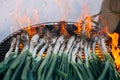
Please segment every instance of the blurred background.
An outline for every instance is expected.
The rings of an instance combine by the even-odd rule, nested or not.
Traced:
[[[79,20],[80,18],[84,18],[84,16],[88,15],[92,15],[96,14],[100,12],[101,5],[103,0],[0,0],[0,42],[4,39],[9,35],[14,32],[26,26],[31,25],[43,23],[47,22],[64,21],[70,21],[75,22]]]

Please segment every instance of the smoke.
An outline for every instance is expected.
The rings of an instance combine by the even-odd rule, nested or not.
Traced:
[[[99,12],[100,10],[101,5],[102,1],[103,0],[29,0],[29,1],[27,0],[0,0],[0,12],[1,10],[0,15],[0,35],[3,35],[1,36],[0,37],[0,42],[9,35],[11,34],[11,29],[14,30],[12,31],[14,32],[20,28],[20,27],[17,22],[13,27],[12,24],[11,23],[11,18],[10,13],[11,13],[16,10],[17,10],[22,17],[25,14],[26,10],[29,10],[28,16],[29,16],[31,20],[33,17],[33,10],[36,9],[38,14],[38,21],[37,21],[38,23],[49,22],[64,20],[69,21],[78,21],[78,20],[83,13],[84,15],[85,8],[84,10],[84,6],[88,5],[87,6],[86,8],[88,12],[88,13],[93,14],[95,14]],[[17,9],[16,9],[16,5],[17,1],[18,1],[20,2],[20,6],[19,4]],[[34,24],[34,23],[35,22],[31,23]],[[13,28],[13,29],[11,27],[11,25]]]

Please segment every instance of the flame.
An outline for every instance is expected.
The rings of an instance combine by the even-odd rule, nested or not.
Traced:
[[[27,29],[31,29],[30,24],[31,26],[31,21],[29,16],[28,18],[25,14],[22,19],[22,26],[20,26],[24,28],[24,24],[28,23],[27,24]]]
[[[91,21],[92,23],[92,18],[89,16],[86,17],[86,18],[85,31],[88,37],[90,37],[90,34],[92,27]]]
[[[84,10],[82,11],[79,18],[77,22],[81,24],[78,25],[74,24],[77,28],[78,29],[73,32],[79,35],[80,35],[80,34],[83,29],[83,33],[84,31],[85,33],[89,38],[90,36],[91,27],[92,23],[91,25],[92,19],[92,17],[87,15],[90,15],[89,7],[86,5],[88,4],[82,5],[83,3],[84,2],[80,1],[81,8]],[[82,24],[85,23],[85,25]],[[87,17],[86,18],[86,16],[87,16]]]
[[[27,26],[29,30],[30,28],[31,23],[38,23],[38,13],[37,9],[35,9],[31,10],[27,9],[23,12],[22,13],[23,9],[22,11],[23,7],[21,6],[23,6],[21,1],[17,1],[16,5],[15,10],[10,13],[12,24],[13,22],[13,26],[16,22],[18,25],[16,25],[21,27],[19,28],[25,28]],[[33,17],[29,17],[32,16],[33,15]],[[20,11],[21,11],[21,12],[20,13]],[[32,13],[31,14],[31,12],[32,12]],[[26,26],[26,24],[27,24],[27,25]],[[14,25],[14,27],[15,27],[15,26]]]
[[[61,26],[60,33],[62,35],[69,36],[69,34],[65,28],[66,27],[66,23],[65,22],[61,22]]]
[[[15,32],[17,28],[17,30],[20,29],[28,30],[26,31],[28,32],[30,36],[34,35],[34,34],[36,31],[36,29],[32,29],[31,26],[32,23],[35,23],[33,24],[38,23],[38,11],[36,9],[30,10],[33,12],[31,13],[29,9],[27,9],[23,12],[25,13],[23,14],[19,11],[22,11],[22,6],[20,1],[18,2],[17,2],[15,10],[10,13],[12,24],[13,27],[11,27],[11,31],[14,32],[15,29]]]
[[[102,17],[100,17],[100,18],[102,22],[102,24],[106,25],[105,26],[102,30],[102,32],[105,32],[112,40],[110,44],[111,48],[112,55],[114,59],[115,64],[119,72],[120,72],[120,57],[119,52],[120,54],[120,48],[119,50],[118,44],[119,34],[115,32],[113,33],[111,33],[107,30],[109,30],[108,27],[106,20]]]
[[[27,24],[28,29],[30,29],[31,22],[30,17],[27,16],[27,12],[26,14],[22,16],[17,12],[16,11],[11,13],[11,17],[13,18],[16,23],[18,23],[18,24],[22,29],[25,28],[25,24]]]
[[[82,10],[83,9],[81,13],[77,22],[81,21],[80,20],[85,18],[87,16],[92,14],[89,13],[91,13],[89,8],[87,3],[86,5],[85,2],[86,1],[82,1],[80,0],[80,2],[79,2],[81,6]],[[84,4],[84,5],[83,6],[83,4]]]
[[[83,11],[82,12],[81,17],[85,18],[86,16],[90,15],[89,7],[87,5],[83,5],[85,6],[82,6]]]
[[[115,32],[113,34],[109,33],[107,29],[106,28],[106,32],[108,36],[112,39],[111,45],[112,49],[111,52],[112,50],[112,56],[113,56],[115,60],[114,60],[117,68],[118,68],[119,73],[120,71],[120,57],[119,52],[120,54],[120,49],[118,48],[118,44],[119,34]]]
[[[82,28],[82,22],[84,22],[80,19],[79,23],[75,23],[74,25],[78,28],[74,31],[73,31],[75,34],[80,35]]]

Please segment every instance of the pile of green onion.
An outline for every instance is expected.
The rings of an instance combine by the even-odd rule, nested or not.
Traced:
[[[43,38],[40,38],[39,34],[35,34],[30,41],[29,38],[28,33],[24,32],[20,35],[17,35],[17,37],[13,39],[10,50],[6,53],[5,59],[0,63],[0,80],[120,80],[120,75],[116,68],[115,69],[114,61],[111,57],[109,53],[106,52],[104,43],[103,45],[102,43],[103,57],[103,59],[102,61],[94,51],[96,50],[92,50],[91,54],[89,51],[90,50],[89,45],[90,44],[92,44],[92,48],[94,49],[94,46],[97,41],[96,39],[93,43],[90,43],[83,41],[85,40],[82,41],[81,38],[73,36],[72,36],[68,39],[65,40],[64,36],[56,37],[51,40],[51,42],[47,41]],[[24,46],[24,47],[21,52],[17,51],[19,50],[19,44],[21,43],[21,41]],[[83,60],[82,55],[82,51],[84,51],[84,55],[85,57]],[[46,53],[45,57],[43,57],[43,53]],[[84,42],[84,46],[83,43],[81,42]]]

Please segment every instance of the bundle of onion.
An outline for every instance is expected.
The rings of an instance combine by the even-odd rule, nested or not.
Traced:
[[[68,37],[68,39],[63,35],[56,37],[51,38],[51,40],[46,40],[45,36],[44,38],[41,38],[39,34],[38,33],[36,34],[30,39],[27,32],[25,31],[13,38],[10,49],[9,50],[6,54],[5,59],[0,64],[0,74],[1,80],[118,80],[120,79],[120,75],[116,69],[114,65],[114,62],[107,50],[105,43],[105,37],[103,36],[104,37],[97,36],[92,39],[92,41],[90,41],[86,40],[86,37],[76,36],[72,36]],[[101,46],[98,46],[102,53],[102,61],[99,57],[95,50],[96,44],[98,44]],[[18,51],[21,43],[22,43],[24,47],[23,48],[21,52]],[[44,53],[46,55],[43,57]],[[83,55],[84,53],[84,57],[83,59]]]

